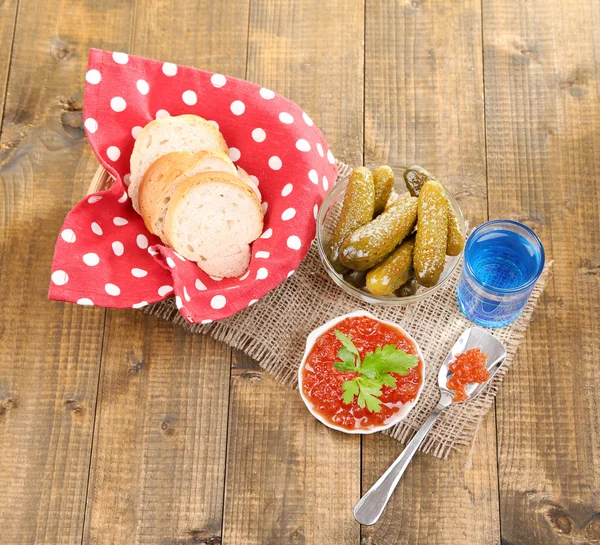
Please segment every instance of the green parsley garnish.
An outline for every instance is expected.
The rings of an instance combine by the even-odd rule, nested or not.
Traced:
[[[417,365],[418,358],[396,348],[396,344],[388,344],[382,347],[377,347],[374,352],[367,353],[361,363],[360,354],[350,338],[338,330],[334,330],[335,335],[342,345],[337,354],[341,361],[333,363],[336,369],[345,372],[349,371],[358,373],[362,376],[344,382],[342,386],[343,392],[342,399],[345,404],[350,404],[356,395],[359,408],[367,407],[370,412],[381,412],[381,402],[379,398],[382,394],[381,388],[385,385],[394,388],[397,380],[389,373],[395,373],[401,375],[407,375],[410,369]]]

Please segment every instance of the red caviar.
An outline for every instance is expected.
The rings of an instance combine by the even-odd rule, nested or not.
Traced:
[[[449,370],[454,373],[451,378],[447,381],[447,387],[455,392],[453,402],[463,401],[467,399],[466,386],[472,383],[481,383],[485,382],[491,377],[485,365],[489,356],[481,352],[480,348],[473,348],[457,356],[449,366]]]
[[[366,408],[359,408],[356,396],[351,404],[345,404],[342,399],[342,383],[355,378],[360,374],[353,372],[341,372],[332,365],[339,360],[337,353],[343,344],[334,336],[336,329],[349,336],[363,359],[366,354],[374,351],[377,347],[392,344],[409,354],[418,355],[418,351],[413,341],[396,328],[368,317],[349,317],[338,323],[320,336],[309,353],[302,371],[302,390],[305,398],[311,402],[313,410],[325,420],[337,426],[352,430],[358,428],[367,429],[386,424],[393,415],[399,411],[402,405],[416,398],[422,382],[422,372],[423,364],[420,358],[416,366],[403,376],[391,372],[396,380],[396,387],[383,386],[380,399],[382,403],[380,413],[371,412]]]

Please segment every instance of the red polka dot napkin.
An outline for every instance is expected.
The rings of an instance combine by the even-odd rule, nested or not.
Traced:
[[[188,321],[204,323],[229,317],[252,304],[290,276],[305,256],[314,237],[316,213],[325,193],[336,177],[335,161],[321,132],[299,106],[268,89],[231,77],[129,55],[92,49],[89,56],[84,101],[84,123],[89,141],[99,161],[116,180],[110,189],[84,198],[68,213],[56,244],[49,293],[50,299],[114,308],[137,308],[174,296],[179,310]],[[239,278],[219,279],[208,276],[193,262],[187,261],[148,232],[141,217],[134,211],[127,194],[129,160],[135,139],[142,127],[158,116],[196,114],[210,120],[219,128],[228,144],[231,159],[253,176],[262,194],[265,214],[264,233],[253,244],[249,269]]]

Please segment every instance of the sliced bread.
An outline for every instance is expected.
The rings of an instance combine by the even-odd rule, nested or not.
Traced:
[[[247,172],[242,168],[238,166],[237,169],[238,177],[248,185],[253,191],[256,195],[258,199],[262,202],[262,196],[260,191],[255,183]]]
[[[191,176],[203,172],[222,172],[236,175],[236,168],[228,155],[220,151],[212,150],[208,151],[204,150],[192,154],[183,152],[173,152],[158,159],[148,168],[140,184],[138,197],[140,212],[148,229],[154,234],[162,238],[164,230],[164,222],[171,197],[178,184]]]
[[[234,278],[243,274],[248,267],[250,260],[250,245],[246,244],[242,246],[235,245],[220,251],[217,255],[205,257],[205,259],[198,262],[198,266],[206,273],[215,277],[230,278]]]
[[[142,179],[146,171],[155,160],[168,153],[176,151],[187,151],[193,153],[202,150],[216,150],[228,153],[228,147],[222,135],[214,125],[203,118],[198,116],[186,114],[181,116],[159,118],[147,124],[137,137],[130,159],[130,181],[128,192],[135,210],[139,213],[138,190]]]
[[[175,250],[188,259],[200,263],[220,254],[226,248],[235,245],[242,247],[258,238],[262,232],[263,224],[263,216],[260,203],[253,191],[236,176],[225,173],[205,172],[190,177],[178,184],[170,200],[165,220],[164,238]]]

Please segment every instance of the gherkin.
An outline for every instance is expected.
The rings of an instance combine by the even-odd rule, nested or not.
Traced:
[[[408,281],[395,291],[395,295],[398,297],[406,297],[411,296],[417,293],[419,285],[413,275]]]
[[[418,197],[421,189],[426,182],[436,178],[423,168],[417,165],[412,165],[406,169],[403,176],[408,190],[412,196]]]
[[[340,262],[339,250],[342,243],[347,236],[358,228],[372,220],[374,212],[375,193],[372,173],[366,167],[358,167],[351,173],[344,197],[341,213],[333,234],[329,242],[329,258],[332,265],[338,272],[343,273],[347,270]]]
[[[420,191],[418,201],[418,218],[417,232],[414,253],[414,265],[415,277],[421,285],[430,287],[436,284],[444,268],[448,234],[448,203],[446,194],[442,185],[433,179],[424,184]]]
[[[365,287],[367,271],[360,271],[352,270],[344,275],[344,279],[351,285],[359,289],[361,289]]]
[[[367,289],[374,295],[390,295],[413,277],[412,263],[413,261],[414,237],[409,237],[382,262],[367,273],[366,282]]]
[[[346,267],[357,270],[363,270],[371,268],[381,262],[403,240],[410,234],[417,217],[417,199],[409,196],[400,200],[372,221],[357,229],[345,239],[340,247],[339,256],[341,263]]]
[[[392,169],[388,166],[384,165],[373,170],[373,178],[375,194],[375,198],[374,215],[376,216],[383,212],[386,207],[392,191],[394,182],[394,174]]]

